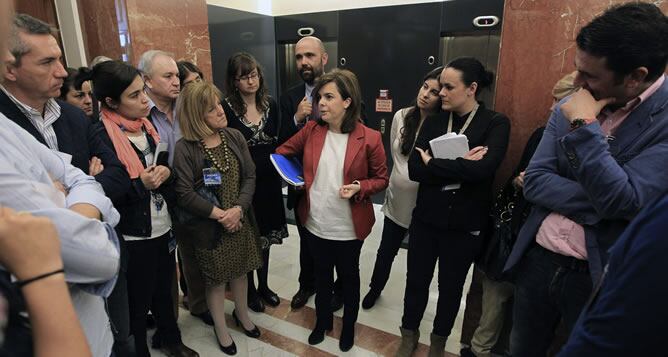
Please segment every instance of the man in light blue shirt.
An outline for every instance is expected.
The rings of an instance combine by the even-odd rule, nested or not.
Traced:
[[[65,159],[37,141],[34,137],[4,116],[0,114],[0,166],[0,205],[9,207],[19,211],[28,211],[35,215],[49,217],[56,226],[59,234],[66,279],[69,284],[72,300],[94,356],[110,356],[113,338],[108,317],[104,307],[103,297],[107,297],[115,285],[119,264],[118,239],[112,227],[118,223],[120,216],[95,179],[69,164]]]

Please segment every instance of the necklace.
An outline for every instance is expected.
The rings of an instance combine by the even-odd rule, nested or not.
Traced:
[[[469,115],[466,121],[460,130],[458,134],[461,134],[467,129],[476,113],[479,107],[479,103],[478,105],[477,103]],[[453,120],[453,113],[451,110],[449,117],[448,127],[447,132],[448,133],[452,132]]]
[[[214,156],[212,148],[207,148],[205,144],[203,139],[200,139],[200,143],[202,148],[210,162],[212,162],[217,169],[222,173],[227,172],[230,168],[230,155],[229,148],[227,144],[224,136],[220,130],[219,135],[221,139],[221,144],[224,152],[223,157],[224,162],[221,164],[220,160]]]

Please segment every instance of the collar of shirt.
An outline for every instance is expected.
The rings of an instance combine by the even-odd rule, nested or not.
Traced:
[[[627,102],[624,107],[618,109],[614,112],[608,109],[604,109],[601,113],[598,118],[605,133],[609,135],[617,128],[621,125],[621,124],[630,114],[634,110],[658,90],[665,81],[665,75],[662,75],[651,85],[638,96]]]
[[[44,109],[44,115],[42,118],[42,113],[37,109],[33,108],[30,106],[21,102],[7,90],[4,86],[0,85],[0,89],[7,95],[28,118],[32,120],[33,116],[37,116],[44,119],[46,125],[50,125],[54,122],[60,117],[60,113],[61,109],[55,99],[51,98],[46,102]]]
[[[172,104],[172,118],[174,119],[174,123],[171,123],[168,118],[166,113],[165,113],[159,109],[155,103],[149,98],[149,103],[150,111],[149,116],[154,119],[158,119],[167,121],[171,124],[175,124],[177,121],[176,109],[176,105],[175,100]]]
[[[48,147],[54,150],[58,150],[58,146],[57,137],[53,125],[60,116],[61,114],[61,108],[55,99],[51,98],[45,103],[43,116],[40,111],[20,101],[2,86],[0,88],[20,110],[40,133],[44,138]]]
[[[305,96],[310,99],[309,100],[311,103],[313,98],[312,95],[312,94],[314,87],[314,85],[310,85],[306,83],[305,84]]]

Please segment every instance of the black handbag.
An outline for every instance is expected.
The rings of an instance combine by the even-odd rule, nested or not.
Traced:
[[[513,228],[512,222],[515,209],[519,195],[510,181],[498,194],[494,201],[490,215],[489,227],[487,231],[488,236],[486,240],[486,245],[483,249],[483,253],[478,262],[478,266],[486,275],[489,279],[497,281],[507,281],[511,279],[510,273],[504,273],[504,267],[509,257],[516,239],[516,233]]]

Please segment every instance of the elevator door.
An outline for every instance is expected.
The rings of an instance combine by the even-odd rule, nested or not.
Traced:
[[[441,38],[441,55],[444,65],[457,57],[468,56],[474,57],[481,61],[487,70],[491,71],[496,75],[498,63],[500,44],[500,36],[497,34],[485,34],[479,35],[445,36]],[[493,83],[492,87],[479,93],[478,99],[483,102],[487,108],[493,109],[495,93],[496,83]]]

